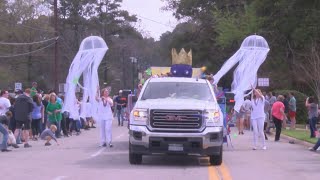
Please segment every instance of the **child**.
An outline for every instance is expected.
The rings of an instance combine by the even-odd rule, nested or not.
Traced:
[[[56,125],[52,125],[51,124],[50,129],[47,129],[42,132],[40,136],[40,137],[42,140],[46,140],[45,146],[50,146],[51,144],[50,142],[52,139],[56,141],[57,145],[59,145],[59,144],[55,136],[55,131],[56,133],[57,129]]]
[[[1,116],[0,119],[1,122],[0,122],[2,125],[6,130],[8,134],[8,138],[7,143],[8,145],[13,147],[15,148],[19,148],[19,147],[16,143],[16,139],[12,132],[8,127],[10,123],[10,119],[12,118],[12,113],[11,111],[7,111],[5,114],[5,116]]]

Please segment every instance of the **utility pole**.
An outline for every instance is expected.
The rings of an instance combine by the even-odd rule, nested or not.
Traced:
[[[54,76],[53,76],[54,78],[54,90],[55,90],[57,94],[58,92],[58,74],[57,70],[58,62],[58,39],[55,40],[55,41],[54,64],[54,72],[53,70]],[[57,8],[58,0],[54,0],[54,27],[55,37],[59,36],[58,35],[58,29],[57,25],[58,17],[58,10]]]
[[[134,81],[135,79],[134,80],[135,76],[135,65],[138,61],[137,58],[133,57],[130,57],[132,65],[132,86],[133,92],[135,87]]]

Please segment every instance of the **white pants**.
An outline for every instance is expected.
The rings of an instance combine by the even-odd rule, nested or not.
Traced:
[[[106,143],[110,144],[112,141],[112,119],[106,120],[102,120],[104,119],[100,120],[100,141],[101,145],[105,144]]]
[[[258,118],[256,119],[252,119],[251,122],[252,120],[253,136],[253,143],[254,147],[257,147],[257,142],[259,138],[261,138],[262,146],[265,146],[265,141],[264,130],[264,126],[265,118]]]

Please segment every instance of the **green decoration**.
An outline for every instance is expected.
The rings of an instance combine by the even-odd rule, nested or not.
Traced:
[[[75,77],[72,82],[75,84],[78,84],[79,80],[80,79]]]
[[[149,68],[144,72],[149,76],[151,76],[152,72],[150,68]]]

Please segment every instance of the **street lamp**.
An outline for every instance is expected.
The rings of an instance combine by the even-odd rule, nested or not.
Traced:
[[[132,80],[133,92],[135,87],[134,84],[134,64],[137,63],[137,58],[133,57],[130,57],[130,58],[132,65]]]

